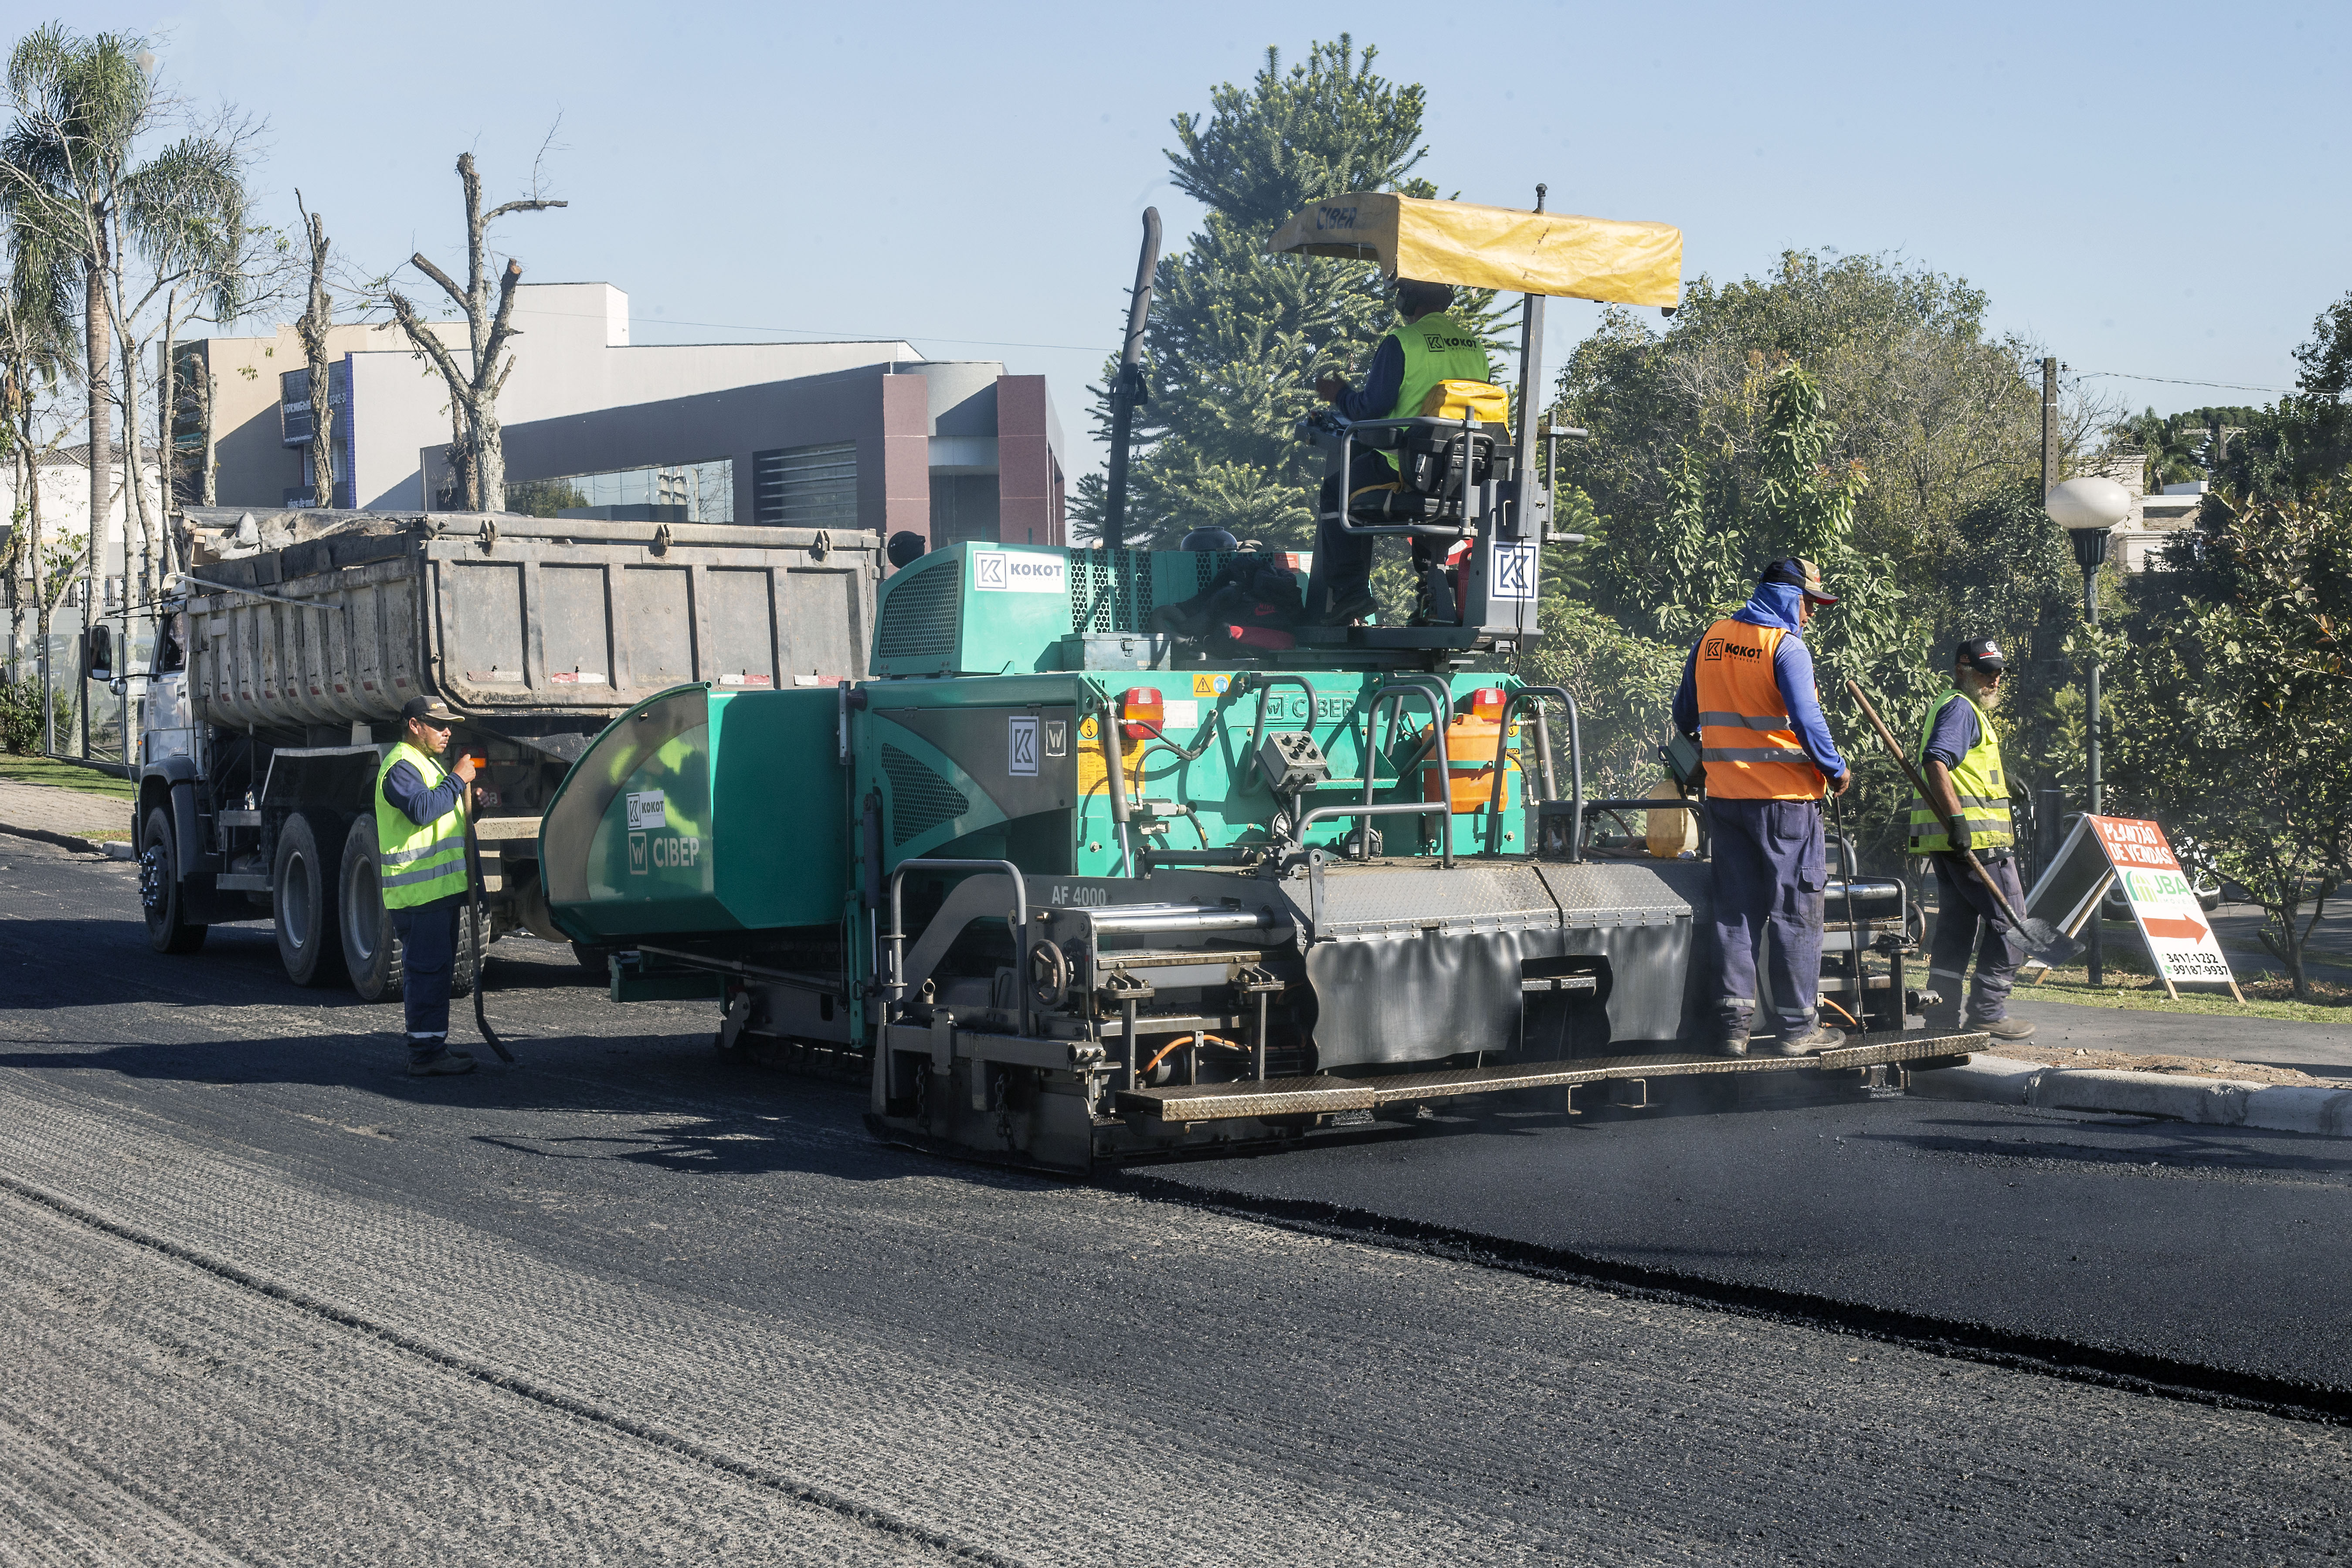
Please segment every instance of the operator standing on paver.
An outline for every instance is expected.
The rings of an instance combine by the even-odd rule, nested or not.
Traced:
[[[2027,902],[2011,852],[2014,838],[2007,781],[1991,718],[2006,661],[1995,640],[1963,640],[1956,648],[1952,689],[1932,706],[1922,727],[1916,760],[1931,800],[1912,799],[1908,852],[1931,857],[1938,879],[1939,910],[1929,969],[1942,1000],[1927,1016],[1929,1028],[1957,1028],[1962,1016],[1960,999],[1972,951],[1979,948],[1975,983],[1967,1001],[1969,1025],[2004,1041],[2028,1038],[2035,1026],[2005,1018],[2006,1001],[2026,950],[2009,941],[1990,893],[1965,866],[1960,851],[1973,849],[1981,867],[2021,911]]]
[[[1798,1057],[1843,1042],[1842,1032],[1817,1025],[1825,884],[1825,840],[1821,803],[1824,787],[1843,795],[1852,773],[1832,742],[1821,710],[1811,654],[1800,634],[1817,605],[1836,605],[1810,562],[1790,557],[1769,563],[1746,606],[1709,627],[1691,651],[1672,708],[1675,726],[1702,749],[1712,845],[1712,902],[1719,981],[1715,992],[1719,1048],[1734,1057],[1746,1055],[1756,1003],[1757,945],[1763,941],[1772,994],[1771,1023],[1780,1054]]]
[[[461,755],[447,774],[436,760],[448,747],[457,716],[435,700],[420,697],[403,707],[404,737],[384,754],[374,801],[383,898],[402,944],[402,992],[412,1077],[458,1074],[474,1069],[472,1055],[447,1047],[448,1014],[458,925],[468,892],[465,827],[475,769],[471,759]]]

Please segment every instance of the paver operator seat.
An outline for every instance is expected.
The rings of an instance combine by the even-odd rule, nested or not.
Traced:
[[[1269,252],[1372,260],[1390,277],[1524,294],[1517,409],[1500,387],[1463,378],[1442,379],[1412,416],[1357,421],[1328,409],[1301,423],[1301,437],[1326,450],[1328,473],[1345,477],[1358,445],[1387,453],[1396,470],[1392,482],[1359,486],[1327,521],[1349,534],[1398,535],[1423,542],[1446,580],[1423,586],[1423,626],[1326,628],[1331,638],[1364,647],[1480,649],[1532,640],[1539,547],[1552,539],[1549,484],[1535,462],[1537,432],[1528,422],[1541,402],[1542,300],[1551,295],[1672,309],[1679,302],[1680,231],[1664,223],[1612,221],[1543,211],[1540,185],[1536,210],[1527,211],[1375,193],[1352,193],[1316,203],[1286,223],[1267,242]],[[1334,598],[1318,551],[1306,599],[1310,623],[1326,615]]]

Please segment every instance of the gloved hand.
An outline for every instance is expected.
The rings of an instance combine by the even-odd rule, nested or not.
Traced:
[[[1972,836],[1968,819],[1963,816],[1956,815],[1948,819],[1948,832],[1950,843],[1956,852],[1969,850],[1972,847]]]

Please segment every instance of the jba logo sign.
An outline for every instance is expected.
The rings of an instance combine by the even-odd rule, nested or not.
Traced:
[[[1067,592],[1067,560],[1060,554],[1032,554],[996,551],[975,551],[971,556],[976,590],[1061,595]]]

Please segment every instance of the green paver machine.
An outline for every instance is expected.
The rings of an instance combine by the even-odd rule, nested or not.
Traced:
[[[1682,1044],[1705,1029],[1695,956],[1706,906],[1706,865],[1586,844],[1602,814],[1655,804],[1584,799],[1577,709],[1570,693],[1475,668],[1531,642],[1550,489],[1535,459],[1544,294],[1672,304],[1680,253],[1673,228],[1367,195],[1317,205],[1275,237],[1275,248],[1378,258],[1392,273],[1527,291],[1517,430],[1465,420],[1329,421],[1310,434],[1339,461],[1359,441],[1419,451],[1416,505],[1343,525],[1468,545],[1448,624],[1308,627],[1216,650],[1166,628],[1262,556],[961,543],[922,555],[882,585],[867,679],[817,691],[677,687],[625,713],[574,766],[544,818],[540,852],[553,921],[576,942],[610,952],[614,999],[707,996],[720,1007],[719,1047],[829,1059],[867,1078],[877,1128],[909,1142],[1066,1168],[1159,1152],[1276,1140],[1468,1096],[1706,1071],[1869,1070],[1967,1050],[1968,1039],[1905,1036],[1902,885],[1843,879],[1851,1011],[1875,1030],[1821,1058],[1706,1058]],[[1866,973],[1865,949],[1889,952],[1889,973]]]

